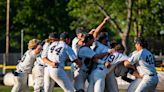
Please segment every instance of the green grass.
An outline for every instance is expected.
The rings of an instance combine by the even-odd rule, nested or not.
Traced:
[[[0,85],[0,92],[11,92],[12,87],[10,86],[6,86]],[[55,87],[54,90],[54,92],[65,92],[59,87]],[[33,92],[33,88],[31,86],[30,88],[30,92]],[[119,90],[119,92],[126,92],[126,90]],[[164,91],[155,91],[158,92],[164,92]]]
[[[0,92],[11,92],[12,87],[10,86],[6,86],[0,85]],[[55,87],[54,90],[54,92],[63,92],[63,90],[59,87]],[[33,88],[31,86],[30,88],[30,92],[33,92]]]
[[[12,87],[10,86],[6,86],[0,85],[0,92],[11,92]],[[59,87],[55,87],[54,90],[54,92],[65,92]],[[30,88],[30,92],[33,92],[33,88],[31,86]],[[124,90],[120,90],[120,92],[126,92]]]

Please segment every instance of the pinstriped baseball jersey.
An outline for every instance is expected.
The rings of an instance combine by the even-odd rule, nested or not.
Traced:
[[[37,56],[36,60],[34,64],[34,65],[38,64],[41,65],[45,65],[45,64],[40,56],[41,55]]]
[[[41,55],[42,58],[47,57],[47,54],[48,48],[50,44],[51,43],[46,43],[43,45],[43,49]]]
[[[151,51],[150,53],[147,49],[143,49],[134,53],[133,54],[128,60],[132,65],[136,64],[138,72],[142,75],[147,75],[156,74],[154,58],[152,54],[151,55]]]
[[[112,58],[111,66],[109,70],[110,72],[120,63],[126,60],[128,60],[128,56],[127,56],[124,54],[118,52],[114,52],[113,55],[114,58]]]
[[[34,62],[36,58],[36,54],[34,54],[34,51],[30,49],[31,50],[27,50],[21,59],[21,60],[16,67],[18,72],[19,71],[30,73],[34,64]]]
[[[64,68],[66,59],[69,57],[70,60],[73,61],[76,59],[77,59],[77,57],[70,46],[68,46],[65,42],[61,41],[57,42],[53,42],[49,47],[48,52],[48,59],[54,62],[58,62],[59,64],[59,66],[57,67]]]

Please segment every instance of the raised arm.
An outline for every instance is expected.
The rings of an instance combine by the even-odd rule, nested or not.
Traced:
[[[95,40],[95,38],[96,38],[98,34],[101,30],[104,25],[110,17],[108,15],[103,21],[96,29],[93,29],[88,33],[93,34]]]

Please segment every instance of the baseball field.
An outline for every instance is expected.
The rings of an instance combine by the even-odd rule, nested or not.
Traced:
[[[0,85],[0,92],[11,92],[12,87],[10,86],[6,86]],[[65,92],[59,87],[55,87],[54,90],[54,92]],[[30,92],[33,92],[33,89],[34,88],[30,87]],[[118,92],[126,92],[126,90],[121,90]],[[158,92],[164,92],[164,91],[155,91]]]

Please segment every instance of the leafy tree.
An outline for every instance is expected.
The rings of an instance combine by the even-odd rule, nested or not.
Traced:
[[[5,46],[5,36],[6,22],[6,17],[2,15],[6,15],[6,0],[1,0],[0,3],[0,10],[1,8],[0,15],[0,41],[2,45],[0,45],[0,51],[5,52],[5,48],[4,50]],[[3,46],[3,44],[4,44],[4,45]]]
[[[24,45],[26,50],[27,43],[30,39],[35,38],[39,38],[37,39],[43,40],[48,37],[48,35],[49,33],[54,31],[59,33],[65,31],[71,32],[69,27],[70,21],[71,23],[72,18],[67,15],[69,14],[65,10],[67,6],[68,1],[66,0],[24,0],[10,0],[10,47],[11,47],[10,51],[13,52],[20,52],[20,43],[21,35],[20,37],[21,31],[22,30],[24,30],[24,40],[25,44]],[[0,3],[2,3],[3,6],[1,6],[3,10],[1,14],[0,21],[2,21],[3,25],[1,26],[0,30],[4,30],[4,34],[5,32],[5,24],[6,8],[5,10],[6,4],[6,0],[1,0]],[[4,37],[3,40],[5,39]]]
[[[78,26],[83,26],[89,29],[93,28],[94,27],[99,24],[102,18],[107,15],[111,17],[110,22],[111,24],[107,26],[110,27],[111,30],[118,30],[116,31],[112,31],[116,34],[112,36],[118,37],[119,39],[118,34],[122,40],[123,45],[124,45],[129,52],[132,41],[130,37],[129,39],[129,36],[133,36],[135,37],[139,36],[143,36],[147,37],[151,35],[157,35],[163,28],[163,13],[164,1],[162,0],[70,0],[68,4],[68,6],[67,10],[68,10],[70,15],[77,19],[78,20],[73,21],[71,25],[71,28],[74,29]]]

